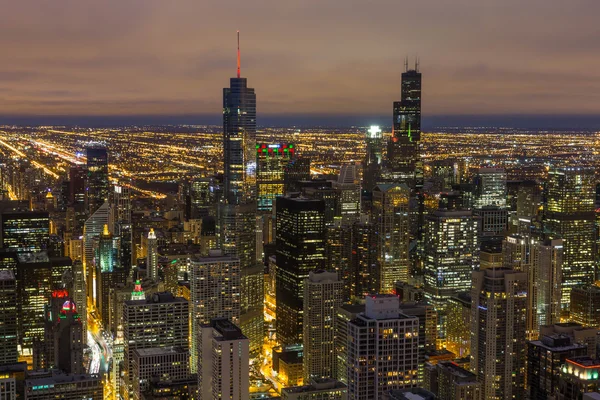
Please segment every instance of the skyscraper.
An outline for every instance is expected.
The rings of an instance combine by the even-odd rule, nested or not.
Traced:
[[[295,144],[284,144],[280,143],[274,144],[263,144],[256,144],[257,170],[257,209],[259,213],[271,213],[276,197],[284,195],[284,175],[285,169],[295,155]]]
[[[148,277],[154,280],[158,279],[158,241],[155,233],[153,228],[151,228],[148,234],[147,243],[147,258],[146,263],[147,273]]]
[[[132,387],[131,377],[133,358],[133,351],[137,349],[175,347],[189,350],[189,302],[183,298],[177,297],[167,292],[154,294],[143,300],[129,300],[124,302],[123,315],[124,370],[127,384],[123,388],[123,397],[129,398],[129,391]]]
[[[395,181],[405,183],[412,189],[423,188],[423,167],[419,152],[419,146],[421,131],[421,74],[418,70],[418,62],[413,69],[409,70],[406,64],[406,71],[402,73],[401,94],[401,100],[393,103],[393,133],[388,145],[388,169],[391,173]]]
[[[96,146],[86,148],[87,166],[87,191],[89,215],[91,215],[109,199],[110,187],[108,169],[108,153],[106,147]]]
[[[410,317],[399,312],[399,298],[393,295],[366,296],[366,311],[348,323],[348,370],[348,399],[353,400],[380,400],[385,399],[384,394],[390,390],[414,387],[418,386],[419,342],[419,321],[417,317]]]
[[[223,88],[223,116],[224,146],[224,174],[225,196],[227,204],[234,205],[255,201],[255,187],[256,153],[255,149],[256,133],[256,96],[253,88],[247,88],[247,79],[241,77],[240,70],[239,31],[238,33],[238,62],[237,77],[230,79],[230,88]]]
[[[482,385],[482,399],[518,399],[524,396],[524,385],[526,350],[526,332],[527,278],[525,272],[518,272],[505,268],[500,268],[473,272],[472,279],[471,358],[471,369],[477,376]]]
[[[192,372],[196,373],[199,366],[198,353],[199,328],[201,324],[208,324],[212,319],[225,318],[239,326],[240,322],[240,264],[239,259],[228,256],[224,256],[218,251],[212,251],[208,257],[194,258],[190,259],[190,281],[192,324],[192,342],[191,346],[192,352]]]
[[[371,192],[378,182],[380,176],[383,163],[383,136],[382,131],[379,126],[371,126],[366,133],[366,155],[363,164],[363,190],[367,192]]]
[[[41,252],[39,253],[19,253],[17,257],[17,292],[19,339],[22,354],[31,354],[34,341],[43,339],[44,333],[44,325],[43,320],[44,308],[52,292],[52,268],[47,253]]]
[[[561,298],[561,271],[563,252],[563,241],[559,239],[538,240],[530,236],[508,235],[503,242],[503,265],[507,267],[527,274],[527,314],[526,327],[528,340],[534,340],[538,338],[540,326],[553,324],[559,321],[561,308],[560,302]]]
[[[74,300],[66,299],[57,315],[57,320],[53,322],[52,331],[54,355],[54,360],[56,368],[66,373],[73,374],[83,374],[85,371],[83,361],[83,355],[85,344],[83,334],[83,327]]]
[[[224,254],[239,258],[242,276],[241,291],[241,328],[250,341],[250,351],[253,355],[259,353],[263,339],[263,269],[257,261],[256,240],[256,97],[254,89],[247,87],[247,79],[241,77],[240,68],[239,31],[238,33],[238,60],[237,77],[230,79],[230,87],[223,90],[224,201],[219,210],[220,244]]]
[[[337,213],[341,219],[342,224],[346,225],[350,225],[359,219],[361,208],[361,187],[358,172],[357,164],[345,164],[341,166],[337,181],[333,183],[333,187],[339,191],[338,211]]]
[[[377,265],[378,248],[377,250],[378,240],[376,233],[376,226],[369,219],[368,215],[362,214],[360,220],[352,225],[350,265],[347,284],[351,300],[358,300],[363,299],[365,295],[377,293],[379,289]]]
[[[17,330],[18,326],[17,322],[18,314],[17,291],[17,286],[14,273],[10,270],[0,270],[0,365],[16,363],[18,360],[17,346],[18,342]]]
[[[83,264],[88,288],[87,293],[90,298],[94,299],[94,284],[93,286],[95,271],[93,267],[94,253],[94,244],[98,237],[103,233],[104,225],[108,224],[109,232],[113,230],[112,223],[112,209],[109,202],[105,202],[102,206],[95,211],[85,222],[83,236],[83,245],[84,249],[83,258]]]
[[[199,343],[199,359],[203,360],[198,372],[198,388],[201,399],[216,399],[247,400],[250,392],[249,383],[249,341],[242,333],[240,329],[227,319],[214,319],[208,324],[200,324]]]
[[[474,210],[474,214],[481,218],[480,227],[480,233],[482,237],[482,241],[498,239],[498,243],[507,230],[508,217],[507,202],[507,176],[505,170],[500,168],[480,168],[475,179]]]
[[[276,291],[277,304],[276,306],[277,324],[276,328],[278,341],[284,346],[302,343],[303,297],[303,289],[304,281],[309,275],[310,271],[323,269],[325,262],[325,241],[324,204],[322,200],[309,199],[302,197],[279,197],[276,201],[276,250],[277,254]]]
[[[407,282],[409,275],[409,265],[410,223],[409,210],[410,190],[406,185],[380,184],[373,191],[373,213],[377,230],[379,273],[378,280],[380,293],[392,293],[397,281]]]
[[[309,277],[305,280],[303,299],[304,303],[303,316],[303,357],[304,383],[316,378],[333,378],[335,374],[336,363],[335,342],[335,329],[334,325],[338,308],[342,305],[344,284],[338,277],[338,273],[321,270],[309,272]]]
[[[439,326],[442,336],[445,337],[445,313],[449,298],[463,291],[470,290],[470,279],[472,272],[479,268],[479,259],[478,220],[470,210],[450,210],[440,209],[426,217],[426,233],[424,241],[424,287],[427,300],[434,306],[440,317]]]
[[[564,248],[562,270],[562,292],[561,301],[563,310],[567,310],[570,300],[570,293],[572,288],[579,285],[594,283],[594,249],[595,245],[594,238],[595,197],[594,168],[590,167],[552,167],[549,171],[545,189],[544,216],[544,230],[550,238],[564,239]]]

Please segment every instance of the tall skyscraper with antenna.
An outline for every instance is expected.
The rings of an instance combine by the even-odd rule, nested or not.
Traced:
[[[253,88],[248,88],[247,79],[241,77],[240,63],[239,30],[238,33],[237,66],[237,77],[230,79],[230,87],[223,89],[224,172],[225,195],[227,204],[235,205],[255,201],[256,159],[255,145],[256,137],[256,96]]]
[[[417,58],[414,69],[409,69],[407,59],[405,63],[405,71],[402,75],[401,90],[401,100],[393,103],[393,133],[388,146],[388,168],[395,180],[407,184],[412,188],[421,188],[423,184],[423,167],[419,157],[419,146],[421,131],[421,74],[419,70],[419,62]]]
[[[224,159],[224,195],[219,210],[219,223],[220,245],[224,255],[234,256],[240,260],[241,282],[241,304],[240,326],[245,335],[250,341],[250,355],[257,355],[261,349],[263,338],[263,267],[257,262],[256,239],[256,130],[256,96],[253,88],[247,87],[247,79],[241,77],[239,34],[238,30],[237,67],[237,76],[230,79],[230,88],[223,88],[223,137]]]

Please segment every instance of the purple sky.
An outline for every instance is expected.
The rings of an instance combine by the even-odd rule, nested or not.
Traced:
[[[235,30],[241,30],[242,74],[257,91],[259,114],[391,114],[391,102],[399,97],[399,82],[405,56],[419,55],[424,79],[424,113],[430,115],[481,114],[600,114],[600,0],[289,0],[103,0],[99,1],[63,0],[3,1],[0,17],[0,114],[99,115],[162,114],[220,114],[221,92],[235,72]]]

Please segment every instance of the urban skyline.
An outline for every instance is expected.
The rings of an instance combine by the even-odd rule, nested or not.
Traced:
[[[271,37],[249,47],[250,68],[246,69],[238,29],[236,64],[211,66],[230,79],[219,91],[208,86],[211,97],[222,97],[221,124],[147,124],[112,127],[59,125],[0,124],[0,399],[179,400],[594,400],[600,395],[600,132],[574,126],[531,129],[464,125],[429,130],[422,122],[445,89],[435,70],[422,69],[420,54],[396,64],[395,95],[390,101],[382,90],[377,99],[386,100],[387,123],[376,125],[367,120],[341,127],[271,127],[259,124],[262,115],[282,116],[273,105],[295,107],[297,117],[326,101],[325,111],[340,110],[337,98],[358,81],[337,89],[336,78],[318,88],[333,91],[326,99],[313,92],[310,107],[302,108],[302,95],[312,87],[295,74],[288,98],[267,90],[279,78],[275,72],[268,83],[252,76]],[[458,90],[452,107],[481,111],[510,97],[512,106],[538,93],[533,78],[516,89],[497,76],[494,101],[469,105],[478,92],[478,70],[469,70],[470,82],[454,82],[474,91],[472,97]],[[162,10],[156,2],[153,8],[133,11],[122,44],[131,45],[138,19]],[[340,109],[360,119],[371,106],[356,111],[351,104],[368,104],[370,93],[366,88]],[[283,8],[309,19],[308,8],[290,5],[259,8],[267,15]],[[491,12],[505,15],[493,5],[470,7],[471,15],[456,15],[457,20]],[[470,1],[430,9],[453,15]],[[71,109],[71,118],[84,118],[85,100]],[[303,69],[313,73],[332,60],[328,57]],[[365,6],[358,4],[337,13],[348,17]],[[478,34],[495,24],[487,13]],[[129,119],[132,108],[121,102],[120,112]],[[155,118],[170,108],[145,109]],[[318,17],[327,17],[332,4],[324,4]],[[428,39],[442,32],[432,28],[421,37]],[[375,13],[396,5],[383,1]],[[410,42],[431,51],[418,37]],[[340,23],[333,19],[328,27],[335,33]],[[403,11],[418,10],[422,5],[405,5]],[[129,4],[112,7],[126,14]],[[67,33],[69,24],[51,30]],[[79,7],[64,8],[74,17]],[[324,54],[334,57],[344,46]],[[208,104],[194,97],[200,110]],[[27,115],[28,106],[14,103]],[[544,106],[540,98],[530,108]],[[93,7],[101,16],[104,6]],[[169,9],[174,15],[186,8]]]

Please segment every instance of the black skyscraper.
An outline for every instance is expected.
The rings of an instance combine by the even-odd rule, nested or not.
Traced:
[[[108,200],[110,184],[109,185],[108,166],[108,156],[107,149],[103,147],[90,147],[86,149],[87,163],[87,185],[88,205],[89,215],[93,214],[104,202]]]
[[[253,88],[247,88],[247,79],[240,77],[239,44],[238,45],[238,61],[237,78],[230,78],[230,87],[223,90],[224,172],[224,183],[227,203],[231,205],[242,204],[255,200],[255,184],[256,154],[255,148],[256,134],[256,96]]]
[[[323,200],[311,199],[300,197],[278,197],[276,201],[276,254],[277,270],[276,274],[277,324],[276,328],[278,341],[284,345],[302,343],[303,297],[303,284],[310,271],[324,269],[326,257],[324,212],[325,204]]]
[[[238,31],[238,59],[237,78],[230,78],[230,88],[223,88],[223,127],[224,167],[224,202],[220,205],[219,214],[220,246],[225,254],[240,258],[241,274],[241,307],[240,326],[245,335],[250,341],[250,353],[255,356],[260,350],[263,339],[263,266],[257,261],[256,230],[256,97],[253,89],[247,87],[247,79],[240,77],[239,36]]]
[[[412,188],[420,189],[423,185],[423,167],[419,157],[419,146],[421,131],[421,74],[418,70],[418,63],[413,70],[408,70],[402,74],[401,95],[401,100],[393,103],[393,134],[388,146],[388,168],[395,179],[401,183],[406,183]]]

